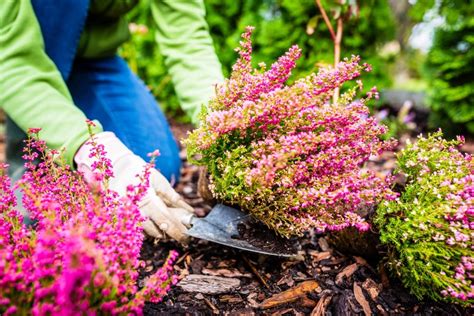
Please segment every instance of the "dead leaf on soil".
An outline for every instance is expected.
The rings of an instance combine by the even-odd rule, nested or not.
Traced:
[[[354,281],[353,289],[354,295],[357,301],[362,307],[365,315],[367,316],[371,316],[372,314],[370,306],[364,295],[361,287],[355,282]]]
[[[226,269],[211,269],[203,268],[201,272],[204,274],[214,276],[221,276],[231,278],[238,278],[240,277],[251,278],[253,277],[251,273],[241,273],[238,269],[234,268]]]
[[[362,283],[362,288],[364,288],[368,293],[371,298],[371,299],[375,301],[379,294],[382,289],[382,285],[381,284],[377,284],[376,282],[369,278]]]
[[[309,251],[309,254],[313,257],[315,262],[319,262],[325,259],[329,259],[331,257],[331,253],[328,251],[321,252],[313,251]]]
[[[185,268],[183,269],[179,268],[179,266],[175,266],[174,268],[178,275],[179,275],[179,279],[183,279],[185,277],[190,274],[189,270]]]
[[[341,285],[343,281],[344,277],[348,278],[353,275],[353,274],[358,268],[357,262],[352,264],[344,268],[336,277],[336,281],[335,281],[337,285]]]
[[[316,306],[313,310],[310,315],[313,316],[324,316],[326,312],[327,307],[332,299],[332,295],[324,295],[326,296],[321,297]]]
[[[232,315],[247,316],[254,316],[257,314],[251,310],[245,309],[243,310],[238,310],[238,311],[234,313],[235,312],[233,312],[228,315]],[[225,315],[227,315],[226,313]]]
[[[306,294],[319,288],[319,284],[316,281],[312,280],[310,281],[306,281],[299,284],[298,285],[283,292],[276,294],[260,303],[259,306],[261,309],[265,309],[270,308],[294,301],[298,299]]]

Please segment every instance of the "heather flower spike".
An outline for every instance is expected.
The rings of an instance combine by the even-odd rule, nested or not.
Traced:
[[[149,186],[147,182],[152,165],[148,165],[140,177],[142,183],[129,187],[126,197],[119,197],[117,193],[107,188],[107,179],[113,176],[103,148],[95,145],[91,153],[97,160],[95,171],[97,180],[103,183],[93,188],[87,185],[80,173],[70,170],[68,166],[54,163],[58,153],[48,150],[44,142],[38,139],[39,129],[31,129],[25,148],[26,172],[18,184],[24,193],[23,205],[36,223],[34,229],[27,229],[19,212],[15,210],[16,204],[10,181],[6,174],[6,164],[0,164],[0,248],[0,315],[25,314],[41,315],[104,314],[141,314],[145,301],[159,302],[178,278],[173,273],[173,264],[178,254],[173,251],[163,267],[150,277],[142,289],[137,288],[138,271],[142,264],[139,258],[143,239],[142,222],[138,204]]]
[[[361,168],[369,158],[393,147],[394,141],[381,141],[380,137],[387,129],[370,116],[366,104],[367,100],[378,95],[375,88],[369,91],[367,98],[355,99],[356,91],[362,85],[361,81],[341,96],[336,104],[330,102],[334,91],[346,82],[358,78],[362,72],[370,70],[368,64],[361,65],[359,57],[354,56],[338,64],[336,68],[321,69],[318,73],[297,80],[291,85],[285,84],[301,55],[301,50],[294,45],[267,70],[261,63],[258,69],[253,69],[251,56],[252,50],[251,39],[252,27],[248,27],[237,50],[239,55],[229,79],[216,87],[216,95],[203,110],[200,127],[191,133],[186,141],[189,159],[197,164],[206,166],[210,174],[211,190],[217,199],[227,203],[239,205],[253,216],[283,236],[301,235],[306,230],[314,228],[320,231],[339,230],[352,225],[362,231],[369,229],[369,225],[360,214],[366,209],[378,204],[383,198],[392,199],[396,196],[390,189],[391,177],[380,178],[370,171]]]

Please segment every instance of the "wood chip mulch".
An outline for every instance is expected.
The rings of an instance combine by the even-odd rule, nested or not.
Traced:
[[[302,315],[473,315],[474,310],[428,300],[420,301],[406,290],[399,281],[390,277],[378,258],[372,258],[342,253],[333,247],[327,235],[309,234],[299,240],[301,248],[297,259],[284,259],[241,251],[193,238],[188,246],[181,246],[172,242],[155,242],[147,239],[142,250],[142,256],[148,265],[141,273],[142,278],[156,270],[162,263],[170,249],[177,249],[181,254],[175,266],[176,271],[182,278],[179,284],[173,288],[167,297],[159,304],[145,304],[145,315]],[[176,188],[197,211],[198,215],[203,216],[211,209],[197,194],[198,167],[186,163],[184,148],[181,153],[183,161],[182,178]],[[371,163],[373,168],[390,169],[394,166],[393,157],[385,157],[383,161]],[[174,125],[174,131],[177,138],[182,140],[190,126]]]

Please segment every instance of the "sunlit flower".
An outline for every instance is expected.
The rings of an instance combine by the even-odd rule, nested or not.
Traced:
[[[213,193],[217,199],[233,204],[237,204],[283,236],[300,235],[313,227],[319,231],[338,230],[351,226],[363,231],[369,230],[369,224],[358,213],[377,204],[382,200],[395,198],[396,194],[390,190],[392,176],[382,179],[372,172],[363,170],[362,165],[371,158],[393,148],[395,141],[383,141],[379,138],[387,130],[370,115],[366,103],[368,98],[377,96],[376,90],[372,89],[367,99],[356,99],[356,90],[363,85],[361,81],[341,96],[336,104],[331,103],[333,92],[350,80],[358,78],[362,72],[370,70],[367,64],[360,65],[360,58],[356,56],[346,59],[334,68],[322,68],[319,72],[297,80],[292,85],[286,84],[302,51],[294,45],[266,71],[252,68],[252,54],[251,35],[253,28],[248,28],[242,36],[241,46],[237,50],[239,57],[233,68],[229,79],[217,87],[215,98],[210,101],[201,118],[201,125],[186,140],[189,160],[201,165],[206,165],[210,173]]]

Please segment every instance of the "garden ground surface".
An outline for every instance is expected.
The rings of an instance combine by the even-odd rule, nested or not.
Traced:
[[[391,278],[380,263],[377,255],[369,256],[370,250],[361,248],[366,254],[362,255],[349,246],[342,252],[333,247],[327,235],[309,234],[297,241],[301,249],[297,261],[253,254],[194,239],[187,248],[171,243],[154,244],[150,239],[143,246],[143,257],[147,263],[143,276],[159,267],[162,263],[168,249],[177,249],[182,254],[176,265],[177,272],[182,275],[183,279],[160,304],[147,304],[145,311],[147,315],[174,314],[218,314],[321,315],[472,315],[474,310],[467,310],[454,305],[419,300],[402,287],[399,281]],[[198,168],[187,163],[185,159],[185,148],[180,152],[183,160],[182,177],[177,189],[196,210],[199,215],[203,215],[211,208],[197,195]],[[394,155],[386,154],[380,160],[370,161],[369,167],[381,173],[387,172],[395,167]],[[185,137],[189,126],[173,124],[173,130],[177,139]],[[472,152],[473,144],[468,144],[465,149]]]
[[[161,266],[169,249],[177,249],[181,255],[175,266],[177,273],[181,274],[183,279],[160,304],[146,304],[145,314],[150,315],[185,314],[219,314],[250,315],[257,314],[280,315],[423,315],[474,315],[474,309],[464,309],[454,305],[418,300],[407,292],[396,279],[391,279],[376,257],[338,250],[328,241],[329,236],[313,234],[309,234],[297,241],[300,247],[298,259],[292,260],[257,255],[194,239],[185,248],[171,242],[156,243],[148,239],[143,246],[142,256],[147,265],[141,272],[140,283],[151,273]],[[185,150],[181,149],[181,156],[184,163],[180,182],[176,188],[195,209],[198,216],[204,216],[211,208],[197,194],[198,168],[187,163],[185,159]],[[369,167],[374,168],[383,173],[394,168],[395,162],[392,155],[386,155],[379,160],[370,162]],[[173,124],[173,130],[177,139],[183,139],[191,126],[177,124]],[[0,161],[4,161],[4,135],[0,134]],[[463,148],[474,153],[474,146],[472,141]]]

